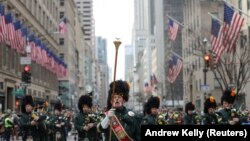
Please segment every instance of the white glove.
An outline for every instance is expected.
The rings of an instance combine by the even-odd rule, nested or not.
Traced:
[[[108,112],[108,113],[105,118],[101,121],[101,125],[103,129],[107,129],[109,125],[109,119],[115,115],[115,112],[114,114],[115,109],[110,109]]]
[[[107,129],[109,125],[109,117],[107,116],[101,121],[101,125],[103,129]]]
[[[114,113],[115,109],[111,109],[108,111],[108,115],[106,115],[110,118],[114,116],[115,115],[115,111]]]

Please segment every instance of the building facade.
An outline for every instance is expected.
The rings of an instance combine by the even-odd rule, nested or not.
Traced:
[[[15,34],[19,33],[19,35],[15,35],[13,37],[19,36],[21,40],[12,40],[10,36],[1,41],[0,50],[0,84],[1,88],[0,93],[1,93],[0,104],[1,102],[0,108],[2,111],[8,108],[20,112],[21,98],[26,94],[31,94],[34,98],[36,104],[47,101],[52,104],[56,101],[58,93],[58,78],[57,74],[49,69],[48,65],[44,64],[44,60],[38,55],[35,57],[31,56],[31,64],[27,64],[31,67],[31,84],[25,87],[21,81],[21,74],[25,65],[21,65],[21,57],[27,56],[25,49],[28,44],[33,44],[32,49],[31,55],[34,55],[34,51],[33,47],[39,51],[39,47],[43,46],[43,49],[46,47],[46,55],[48,55],[48,49],[52,55],[58,56],[58,52],[59,48],[57,40],[58,36],[52,33],[57,29],[58,25],[58,21],[59,15],[58,13],[59,5],[58,1],[54,0],[39,1],[35,0],[33,1],[21,0],[19,1],[11,0],[8,1],[1,1],[1,4],[4,8],[4,13],[0,16],[4,16],[11,14],[11,22],[9,18],[9,26],[14,25],[14,23],[20,22],[21,27],[15,26],[14,30]],[[35,44],[34,40],[31,40],[31,37],[35,37],[35,39],[41,44]],[[20,34],[23,29],[27,30],[29,34],[22,32],[24,34]],[[9,28],[6,35],[9,35]],[[45,51],[45,50],[40,49],[40,51]],[[29,38],[29,40],[25,39]]]
[[[59,46],[60,44],[59,54],[60,58],[65,61],[68,65],[68,72],[66,76],[59,79],[59,95],[66,107],[72,107],[73,103],[74,103],[73,99],[77,94],[78,96],[77,92],[79,81],[79,50],[77,49],[75,36],[76,34],[74,28],[75,30],[75,24],[76,20],[75,17],[77,16],[75,8],[75,4],[73,0],[69,0],[65,1],[61,0],[59,4],[59,14],[58,21],[62,21],[62,19],[66,18],[66,32],[61,34],[59,34]]]
[[[97,68],[100,69],[96,72],[99,72],[99,77],[98,75],[99,80],[98,91],[96,102],[97,102],[99,106],[104,107],[106,106],[106,101],[103,101],[103,99],[107,99],[108,96],[107,93],[109,89],[109,84],[108,80],[109,76],[108,66],[107,59],[107,40],[101,37],[97,37],[96,39],[96,43],[98,60],[99,67]]]
[[[219,84],[215,82],[215,78],[211,70],[204,72],[205,64],[203,58],[204,54],[208,53],[211,47],[210,40],[211,32],[210,34],[211,28],[211,17],[208,12],[215,14],[219,17],[223,17],[223,2],[213,1],[185,1],[184,12],[184,24],[187,28],[182,32],[183,36],[183,43],[182,41],[183,50],[184,68],[183,66],[184,88],[184,102],[192,101],[196,106],[198,110],[202,110],[204,107],[204,99],[209,95],[213,95],[217,101],[221,101],[220,100],[222,93],[219,88]],[[209,91],[204,91],[205,86],[209,88]]]

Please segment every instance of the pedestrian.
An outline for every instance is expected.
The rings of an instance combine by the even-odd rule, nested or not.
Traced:
[[[7,109],[6,114],[6,118],[5,116],[4,122],[5,130],[4,137],[6,141],[10,141],[12,131],[13,127],[14,123],[13,125],[12,115],[12,111],[9,109]]]

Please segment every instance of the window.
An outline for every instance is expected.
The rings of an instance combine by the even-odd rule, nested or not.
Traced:
[[[37,10],[37,0],[35,0],[34,3],[33,12],[33,14],[36,18],[37,14],[36,16]]]
[[[64,45],[64,38],[60,38],[59,41],[59,45]]]
[[[6,45],[5,47],[4,45],[5,51],[4,55],[3,53],[4,57],[4,66],[7,66],[8,64],[7,60],[9,60],[8,56],[10,56],[6,54],[9,54],[9,49]]]
[[[60,19],[64,17],[64,12],[60,12],[59,19],[60,17]]]
[[[12,58],[11,63],[12,61],[11,65],[11,69],[14,69],[15,65],[15,63],[17,55],[15,51],[11,50],[11,56],[12,56],[11,60]]]
[[[60,59],[64,60],[64,54],[62,53],[59,54],[60,58]]]
[[[239,9],[242,9],[242,0],[240,0],[238,1]],[[241,12],[240,11],[240,13],[241,13]]]
[[[60,0],[60,4],[59,2],[60,6],[64,6],[64,0]]]
[[[46,27],[45,27],[49,33],[50,31],[50,29],[48,29],[52,27],[49,26],[50,21],[48,16],[47,15]]]
[[[39,17],[37,17],[40,22],[41,22],[43,17],[42,16],[42,10],[40,5],[39,7],[39,14],[38,12],[39,16]],[[40,19],[38,18],[40,17]]]
[[[90,1],[85,1],[82,3],[86,4],[90,4]]]
[[[249,11],[250,7],[250,0],[247,0],[247,8]]]
[[[46,28],[46,15],[44,11],[43,13],[43,17],[42,21],[44,22],[42,22],[44,27]]]
[[[3,82],[0,82],[0,88],[2,91],[4,87]]]

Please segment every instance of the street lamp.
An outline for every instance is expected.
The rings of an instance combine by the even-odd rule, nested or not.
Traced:
[[[204,74],[204,87],[208,87],[206,86],[207,84],[207,74],[209,66],[210,60],[211,59],[210,55],[206,53],[206,48],[207,40],[205,37],[203,40],[204,50],[205,50],[203,58],[204,60],[204,66],[203,70]],[[206,99],[206,92],[204,92],[204,99]]]

